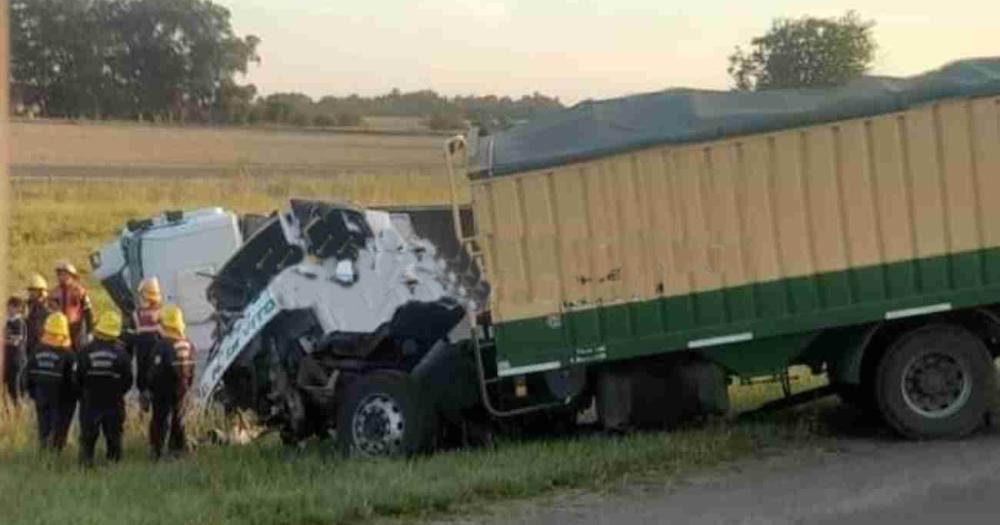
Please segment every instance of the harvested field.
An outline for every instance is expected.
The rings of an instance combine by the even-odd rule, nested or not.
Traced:
[[[65,122],[24,121],[12,123],[10,131],[11,171],[14,178],[35,177],[194,177],[225,176],[243,173],[253,176],[288,175],[306,175],[325,176],[343,174],[391,175],[416,173],[426,175],[443,173],[442,147],[443,137],[438,135],[389,132],[370,133],[314,130],[190,127],[112,123],[81,124]]]

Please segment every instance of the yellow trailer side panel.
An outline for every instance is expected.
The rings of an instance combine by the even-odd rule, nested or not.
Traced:
[[[473,181],[473,206],[493,288],[492,309],[496,321],[511,321],[618,303],[673,297],[753,284],[1000,247],[1000,207],[993,202],[1000,190],[1000,98],[948,100],[898,113],[700,144],[657,147],[539,171]],[[889,287],[900,276],[885,276]]]

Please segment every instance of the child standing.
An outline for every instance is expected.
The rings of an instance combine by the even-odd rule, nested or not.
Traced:
[[[19,297],[11,297],[7,302],[7,313],[5,326],[4,357],[4,386],[9,398],[14,404],[18,403],[20,394],[19,379],[25,364],[26,325],[24,318],[24,301]]]

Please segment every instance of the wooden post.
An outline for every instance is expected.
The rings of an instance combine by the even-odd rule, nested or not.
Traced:
[[[7,274],[9,265],[10,183],[8,169],[8,157],[9,109],[10,95],[8,83],[9,75],[9,24],[10,12],[8,0],[0,0],[0,298],[3,302],[4,312],[6,318]],[[0,377],[2,377],[5,365],[3,361],[5,352],[0,352]],[[4,325],[0,325],[0,338],[3,338]]]

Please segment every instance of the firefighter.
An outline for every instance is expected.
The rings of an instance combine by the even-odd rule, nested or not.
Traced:
[[[79,351],[87,342],[89,330],[93,325],[93,319],[90,299],[86,289],[81,285],[79,274],[75,266],[65,260],[57,264],[56,269],[58,284],[49,294],[50,307],[55,311],[62,312],[67,318],[70,326],[71,338],[71,344],[74,351]]]
[[[7,313],[4,336],[4,357],[3,361],[4,371],[4,383],[7,394],[11,402],[16,405],[19,400],[20,389],[18,382],[21,370],[25,364],[26,323],[23,316],[24,300],[18,297],[10,297],[7,302]]]
[[[169,451],[177,455],[185,451],[186,443],[185,432],[183,419],[185,398],[193,380],[195,363],[195,349],[186,337],[182,311],[175,304],[164,307],[161,318],[161,337],[154,350],[154,356],[149,371],[148,384],[151,390],[152,412],[149,432],[152,459],[158,460],[162,454],[166,435],[169,429]]]
[[[122,455],[122,441],[123,427],[126,415],[124,396],[132,386],[132,371],[130,358],[119,340],[122,329],[122,318],[116,311],[106,311],[99,316],[93,333],[95,338],[77,357],[76,381],[80,392],[80,438],[81,442],[80,461],[85,466],[93,466],[96,443],[100,433],[104,435],[108,460],[118,462]]]
[[[29,357],[38,345],[42,334],[45,321],[51,312],[48,306],[48,283],[40,274],[34,274],[27,288],[28,295],[26,323],[27,332],[26,343],[26,352]]]
[[[44,324],[40,344],[28,361],[28,385],[31,396],[36,403],[39,440],[42,450],[49,449],[59,452],[64,447],[76,402],[75,394],[73,390],[73,378],[74,356],[72,352],[70,328],[66,315],[57,312],[49,315]]]
[[[162,298],[159,282],[155,276],[143,280],[138,287],[140,305],[133,313],[133,319],[134,332],[128,345],[129,353],[135,356],[136,366],[136,386],[140,394],[141,407],[145,411],[149,409],[149,387],[147,383],[149,367],[152,361],[154,349],[159,339]]]

